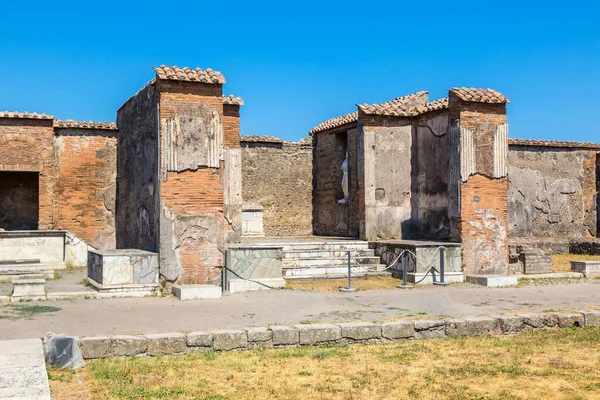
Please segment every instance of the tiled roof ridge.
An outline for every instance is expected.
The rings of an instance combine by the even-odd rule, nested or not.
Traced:
[[[159,79],[191,82],[195,82],[213,84],[223,84],[226,82],[222,73],[208,68],[204,70],[197,68],[193,69],[188,67],[181,68],[177,66],[170,66],[162,65],[159,67],[152,67],[155,71]]]
[[[409,95],[399,97],[390,101],[378,104],[357,104],[359,109],[366,114],[404,117],[417,115],[421,113],[420,107],[425,107],[427,104],[428,91],[420,91]],[[421,102],[421,104],[416,104],[414,103]]]
[[[111,130],[118,130],[117,125],[112,122],[99,122],[88,121],[62,120],[58,119],[54,121],[54,127],[57,128],[83,129]]]
[[[35,112],[31,113],[27,112],[28,111],[22,112],[18,112],[0,111],[0,118],[8,118],[31,119],[37,119],[50,120],[55,119],[53,115],[43,113],[39,114]]]
[[[489,88],[487,89],[477,88],[457,87],[452,88],[448,91],[453,94],[460,99],[464,101],[497,104],[508,103],[509,99],[501,93],[495,90]]]
[[[358,112],[356,111],[351,113],[350,113],[334,118],[327,120],[321,123],[309,131],[309,134],[313,135],[312,134],[331,129],[344,125],[358,121]]]
[[[244,104],[244,102],[242,98],[241,97],[237,97],[233,95],[228,95],[230,96],[224,96],[222,97],[224,106],[225,105],[234,105],[243,106]]]
[[[283,139],[271,136],[261,135],[241,135],[240,137],[240,141],[243,142],[264,143],[284,143]]]
[[[600,144],[598,143],[585,142],[563,141],[546,140],[532,139],[527,139],[509,138],[509,145],[518,146],[535,146],[540,147],[573,148],[581,148],[600,149]]]

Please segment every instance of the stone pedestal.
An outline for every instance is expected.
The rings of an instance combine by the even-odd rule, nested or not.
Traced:
[[[14,302],[25,300],[46,300],[45,286],[45,279],[21,279],[19,280],[13,280],[13,291],[11,299]]]
[[[587,278],[595,278],[600,277],[600,261],[571,261],[571,271],[581,273]]]
[[[209,284],[191,284],[189,285],[184,284],[180,285],[174,285],[172,289],[172,293],[181,300],[209,299],[220,299],[222,296],[222,290],[220,286],[213,285]]]
[[[265,237],[263,226],[263,207],[259,205],[244,205],[242,208],[242,235],[246,237]]]
[[[88,279],[95,289],[102,292],[132,292],[145,291],[152,293],[159,289],[159,271],[158,254],[142,250],[132,249],[120,249],[103,251],[97,250],[89,250],[88,255]]]

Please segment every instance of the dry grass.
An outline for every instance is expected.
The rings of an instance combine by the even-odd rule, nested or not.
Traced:
[[[221,353],[204,353],[175,357],[100,360],[92,362],[74,378],[66,379],[51,375],[51,388],[54,396],[59,389],[60,399],[71,399],[63,396],[70,391],[68,385],[83,398],[100,399],[318,399],[596,399],[600,397],[600,328],[543,331],[508,337],[456,338],[452,339],[368,345],[337,346]]]
[[[294,280],[288,280],[286,283],[286,289],[321,292],[337,292],[341,288],[347,288],[347,278],[342,279],[327,279],[302,281]],[[395,289],[397,285],[401,285],[402,281],[398,279],[390,277],[368,277],[366,278],[352,278],[352,287],[360,291],[372,290]]]
[[[600,256],[585,255],[567,254],[560,254],[556,255],[552,255],[552,272],[571,272],[570,262],[577,260],[591,260],[600,261]]]

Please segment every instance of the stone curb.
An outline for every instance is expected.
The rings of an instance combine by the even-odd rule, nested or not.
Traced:
[[[308,346],[327,344],[369,343],[454,337],[468,337],[492,335],[511,335],[535,330],[567,328],[600,327],[600,311],[583,311],[579,312],[560,312],[537,314],[529,314],[471,317],[435,320],[403,320],[379,323],[369,322],[357,322],[333,324],[314,324],[287,326],[274,325],[269,327],[249,327],[243,330],[218,330],[203,332],[152,334],[146,335],[92,336],[80,338],[79,341],[84,359],[94,359],[112,357],[155,356],[210,351],[234,351],[254,349]]]

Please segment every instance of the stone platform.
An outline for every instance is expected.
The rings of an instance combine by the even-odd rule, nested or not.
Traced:
[[[88,252],[88,280],[99,292],[137,292],[152,293],[159,290],[159,273],[158,254],[142,250],[134,249],[129,249],[109,250],[103,251],[94,249]]]
[[[576,261],[571,261],[571,271],[574,272],[581,273],[587,278],[596,278],[600,277],[600,261],[580,261],[574,260]]]

